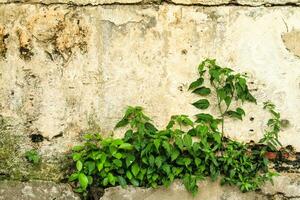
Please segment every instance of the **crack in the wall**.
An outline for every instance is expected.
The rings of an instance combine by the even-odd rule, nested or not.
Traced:
[[[142,1],[132,2],[117,2],[119,1],[114,2],[92,3],[87,3],[63,2],[52,2],[48,3],[42,2],[24,2],[18,1],[4,2],[0,2],[0,6],[5,5],[12,5],[10,4],[17,5],[15,4],[24,5],[32,5],[51,6],[55,6],[64,5],[72,7],[89,7],[110,6],[142,6],[140,5],[148,6],[171,5],[189,7],[195,6],[204,7],[300,7],[300,2],[298,3],[293,2],[279,3],[270,3],[270,2],[254,4],[248,3],[242,3],[238,2],[235,0],[233,0],[227,3],[218,3],[212,4],[200,3],[183,3],[175,2],[171,0],[162,0],[146,1],[140,0]]]

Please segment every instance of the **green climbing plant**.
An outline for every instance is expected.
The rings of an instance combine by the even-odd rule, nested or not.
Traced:
[[[280,115],[275,110],[275,106],[269,102],[265,104],[265,109],[272,113],[272,117],[268,122],[268,127],[260,145],[251,145],[232,140],[224,136],[224,121],[225,117],[242,120],[245,112],[241,106],[235,108],[233,102],[237,101],[241,105],[245,102],[256,103],[256,100],[249,91],[245,75],[235,73],[232,69],[220,67],[215,60],[207,59],[200,64],[198,68],[199,77],[189,85],[189,90],[198,95],[200,99],[191,104],[202,111],[192,118],[186,115],[173,115],[164,129],[160,130],[153,124],[151,119],[144,113],[142,107],[128,107],[122,119],[117,123],[116,128],[122,127],[127,129],[122,139],[109,138],[103,138],[98,134],[86,134],[84,137],[85,143],[73,147],[72,159],[74,160],[74,172],[69,177],[69,181],[74,182],[77,192],[85,193],[91,185],[104,188],[119,185],[123,187],[130,185],[156,188],[161,185],[168,186],[176,179],[182,180],[187,190],[196,196],[198,189],[197,182],[209,176],[214,182],[219,176],[222,184],[236,185],[244,192],[257,189],[265,182],[271,180],[276,174],[268,169],[268,160],[265,155],[268,149],[276,150],[281,145],[277,138],[280,130]],[[203,113],[202,110],[207,109],[212,103],[208,99],[215,98],[219,115],[215,116],[208,113]]]

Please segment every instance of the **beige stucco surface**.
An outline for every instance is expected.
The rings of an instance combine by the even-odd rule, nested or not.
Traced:
[[[246,142],[252,140],[258,141],[262,137],[266,122],[270,116],[262,108],[263,102],[269,100],[275,103],[285,123],[280,134],[280,141],[285,145],[292,145],[300,151],[300,66],[300,20],[300,9],[295,4],[299,1],[271,1],[272,4],[289,4],[285,6],[258,6],[271,3],[267,1],[237,1],[241,6],[229,4],[225,1],[203,1],[203,4],[219,4],[219,6],[201,6],[202,1],[165,3],[161,4],[145,4],[134,1],[120,2],[114,5],[107,5],[115,1],[76,1],[77,6],[72,6],[56,1],[44,1],[42,5],[36,1],[27,1],[23,4],[0,0],[0,68],[0,146],[3,150],[0,154],[1,173],[10,176],[12,171],[19,176],[24,176],[24,169],[15,173],[16,166],[26,166],[19,163],[24,162],[22,156],[25,151],[34,147],[38,149],[45,161],[54,159],[69,152],[71,146],[79,142],[80,135],[87,132],[101,132],[105,137],[114,133],[115,138],[122,136],[124,130],[114,130],[114,126],[121,117],[128,105],[141,105],[159,128],[165,127],[171,116],[177,114],[187,114],[191,116],[200,112],[190,104],[198,98],[187,90],[189,85],[197,76],[196,67],[204,58],[216,58],[220,65],[230,67],[239,72],[246,72],[249,77],[250,89],[258,101],[257,105],[245,104],[246,115],[243,122],[226,119],[225,134],[231,138]],[[42,177],[34,174],[34,178],[50,179],[56,181],[62,179],[57,169],[44,167]],[[40,133],[45,139],[37,144],[31,141],[29,137]],[[216,103],[212,101],[211,109],[206,110],[215,114]],[[120,5],[123,3],[137,3],[134,5]],[[59,161],[50,164],[59,166]],[[186,3],[190,6],[175,5]]]
[[[49,140],[42,145],[42,150],[54,145],[64,150],[82,130],[100,126],[104,134],[109,134],[124,111],[127,105],[139,105],[144,107],[147,114],[153,117],[154,122],[160,127],[164,127],[172,114],[192,114],[199,112],[191,104],[197,97],[187,91],[188,84],[197,77],[196,68],[200,61],[207,57],[216,58],[221,65],[230,67],[239,72],[247,72],[250,79],[250,86],[258,100],[258,105],[245,105],[247,115],[242,123],[230,120],[225,128],[227,135],[244,141],[257,140],[262,136],[265,123],[269,116],[261,109],[263,101],[270,100],[277,105],[283,119],[289,120],[289,125],[283,129],[280,138],[284,145],[291,144],[300,150],[299,140],[300,128],[298,121],[300,114],[298,110],[300,103],[300,62],[296,52],[291,49],[289,41],[296,44],[299,38],[283,39],[287,33],[292,33],[300,28],[300,12],[298,8],[205,7],[184,7],[171,5],[153,6],[128,6],[80,7],[28,5],[1,5],[0,10],[1,15],[0,22],[4,35],[8,35],[4,42],[6,50],[5,58],[1,59],[0,78],[0,110],[2,115],[21,119],[26,135],[40,133]],[[53,137],[63,133],[63,137],[52,141]],[[19,52],[21,47],[28,50],[24,55]],[[249,117],[254,117],[254,121],[250,121]],[[116,135],[122,134],[117,131]]]
[[[300,200],[300,193],[299,176],[294,174],[282,174],[282,176],[275,178],[274,185],[270,184],[266,184],[262,189],[262,191],[256,192],[252,192],[244,193],[240,192],[237,188],[226,186],[221,187],[219,181],[213,182],[209,180],[205,180],[199,183],[199,193],[194,197],[189,193],[185,190],[184,186],[180,181],[176,181],[168,188],[162,187],[155,189],[138,188],[130,187],[124,188],[118,187],[110,188],[106,189],[104,195],[100,200],[155,200],[159,199],[168,200],[201,200],[205,199],[210,200],[270,200],[268,199],[277,200],[292,199],[296,200]]]

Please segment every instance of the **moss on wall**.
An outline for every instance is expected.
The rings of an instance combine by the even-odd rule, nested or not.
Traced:
[[[49,180],[58,182],[63,180],[66,176],[67,170],[70,163],[66,155],[60,155],[59,157],[51,158],[42,158],[41,164],[35,165],[30,163],[25,159],[24,154],[30,147],[29,143],[29,139],[22,134],[18,133],[18,131],[21,131],[18,125],[14,124],[14,119],[4,117],[0,115],[0,133],[1,137],[0,142],[0,180],[21,180],[21,181],[37,179],[40,180]]]

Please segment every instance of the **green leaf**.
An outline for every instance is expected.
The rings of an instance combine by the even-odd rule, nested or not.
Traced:
[[[225,113],[231,117],[241,120],[242,120],[242,118],[241,114],[235,111],[230,110]]]
[[[114,139],[111,144],[113,146],[118,146],[124,143],[125,142],[121,139]]]
[[[116,177],[118,178],[118,181],[120,185],[124,188],[127,184],[126,180],[121,176]]]
[[[201,159],[197,158],[196,157],[194,161],[196,166],[198,167],[201,163]]]
[[[171,144],[170,146],[169,142],[165,141],[164,140],[162,145],[166,151],[169,156],[171,153]]]
[[[132,150],[133,149],[133,145],[132,145],[128,143],[124,143],[120,145],[119,148],[120,149],[128,150]]]
[[[78,173],[74,173],[70,175],[68,179],[69,183],[70,182],[77,180],[79,175]]]
[[[74,146],[72,147],[72,151],[80,151],[84,149],[84,146],[80,145],[76,146]]]
[[[171,161],[173,161],[179,156],[180,152],[176,149],[173,151],[172,152],[171,157]]]
[[[129,123],[128,119],[124,118],[118,122],[115,127],[116,128],[124,127],[125,126]]]
[[[181,151],[183,148],[183,142],[182,138],[178,137],[175,138],[175,143],[179,148]]]
[[[170,120],[166,128],[169,129],[173,127],[175,123],[175,121],[174,120]]]
[[[102,162],[98,162],[97,164],[97,168],[100,173],[103,168],[104,164],[103,162]]]
[[[183,158],[184,163],[187,168],[191,163],[193,161],[189,158]]]
[[[95,167],[95,162],[91,161],[87,161],[85,164],[87,167],[89,173],[87,174],[90,174],[94,171]]]
[[[199,136],[203,137],[204,136],[207,134],[209,128],[207,127],[209,126],[203,125],[199,125],[201,126],[197,126],[197,130],[199,134]]]
[[[187,89],[190,90],[196,88],[202,85],[204,81],[204,79],[202,78],[200,78],[190,84],[189,88]]]
[[[197,101],[192,104],[194,106],[199,109],[204,109],[208,108],[210,104],[208,100],[206,99],[201,99]]]
[[[158,168],[160,168],[162,164],[162,160],[163,160],[161,156],[159,156],[155,158],[155,163]]]
[[[214,120],[212,119],[214,119],[212,115],[204,113],[201,113],[196,115],[197,121],[195,122],[202,122],[200,121],[206,122],[210,122]]]
[[[170,171],[170,166],[168,164],[164,164],[162,167],[163,170],[168,176],[169,174],[171,170]]]
[[[131,168],[131,171],[135,178],[137,176],[140,170],[140,168],[138,164],[136,163],[134,163]]]
[[[148,161],[149,159],[149,164],[152,168],[155,162],[155,159],[153,155],[150,155]]]
[[[231,103],[232,99],[230,96],[226,96],[224,100],[227,107],[229,107]]]
[[[184,134],[183,141],[184,146],[188,147],[186,148],[191,148],[192,144],[192,137],[191,136],[186,134],[185,136]]]
[[[150,132],[151,133],[155,133],[158,129],[152,124],[148,122],[144,124],[146,125],[145,126],[146,130]]]
[[[131,180],[133,177],[132,173],[130,171],[126,171],[126,175],[129,180]]]
[[[126,141],[126,142],[130,140],[131,138],[132,140],[133,135],[133,131],[131,130],[129,130],[125,132],[124,141]]]
[[[132,164],[135,159],[135,157],[134,156],[130,154],[130,156],[129,154],[126,158],[126,166],[128,167]]]
[[[121,159],[123,155],[120,153],[114,153],[113,156],[114,157],[118,159]]]
[[[213,133],[213,137],[217,144],[221,144],[221,135],[218,133]]]
[[[221,101],[225,99],[226,97],[226,93],[225,89],[222,88],[217,90],[217,94],[220,100]]]
[[[78,177],[79,182],[81,187],[84,189],[86,189],[88,185],[88,179],[86,175],[82,173],[80,173]]]
[[[118,159],[114,159],[113,162],[116,166],[120,168],[121,166],[122,168],[122,161]]]
[[[87,176],[88,180],[88,184],[91,185],[93,182],[93,177],[91,176]]]
[[[94,160],[96,160],[100,159],[103,154],[101,152],[97,151],[94,151],[90,153],[89,156],[91,158]]]
[[[159,149],[161,141],[160,139],[155,139],[154,142],[155,148],[156,146],[157,151],[159,151]]]
[[[80,188],[76,188],[75,187],[74,192],[79,193],[84,193],[86,191],[84,189],[79,187]]]
[[[81,161],[79,159],[76,163],[76,167],[78,171],[81,171],[83,167],[83,165]]]
[[[248,92],[246,96],[246,99],[250,102],[252,102],[256,104],[257,102],[256,103],[256,98],[250,93]]]
[[[136,179],[134,178],[129,181],[131,182],[133,186],[138,187],[139,185],[139,181]]]
[[[112,145],[110,145],[109,148],[110,154],[113,155],[117,153],[117,147]],[[104,141],[103,140],[103,142],[104,142]]]
[[[104,186],[107,186],[109,181],[108,180],[107,176],[106,179],[105,177],[102,181],[102,185]]]
[[[81,156],[81,153],[73,153],[72,156],[73,160],[76,161],[80,160]]]
[[[116,181],[116,177],[111,173],[109,173],[107,177],[110,184],[114,186]]]
[[[198,94],[204,96],[208,95],[212,92],[211,91],[209,88],[203,87],[199,87],[201,88],[198,88],[192,91],[192,93]]]
[[[236,110],[236,112],[240,114],[241,116],[245,116],[245,112],[242,108],[238,107]]]

